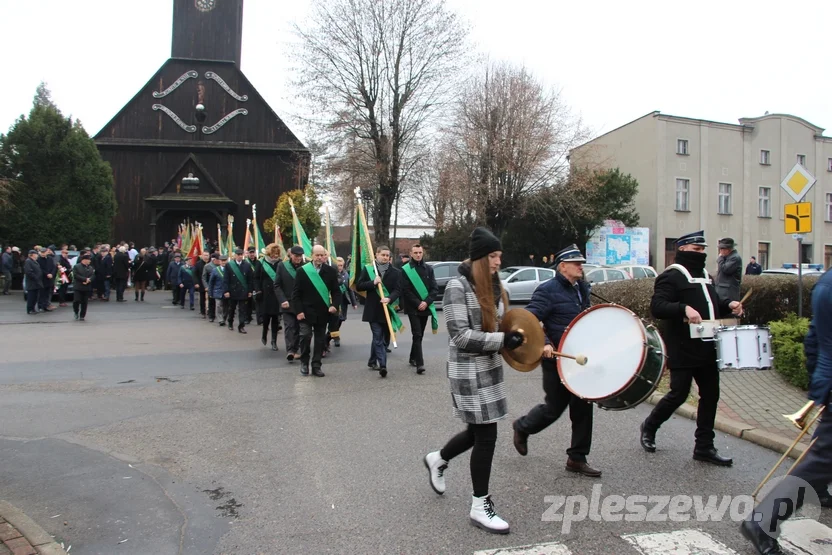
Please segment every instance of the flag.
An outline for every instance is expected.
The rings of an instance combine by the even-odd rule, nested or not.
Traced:
[[[280,252],[280,256],[279,254],[280,259],[285,260],[288,255],[285,249],[282,236],[280,229],[275,219],[275,243],[279,246]]]
[[[252,244],[251,227],[251,219],[246,220],[247,225],[246,232],[244,240],[243,249],[244,251],[248,251],[249,246]]]
[[[289,199],[292,214],[294,243],[302,247],[307,258],[311,258],[312,254],[312,245],[302,226],[296,213],[291,199]]]
[[[217,227],[218,231],[218,235],[217,248],[220,255],[227,255],[226,246],[222,238],[221,226],[218,222]]]
[[[264,240],[257,224],[256,219],[253,222],[253,241],[259,255],[263,249],[267,246]],[[281,246],[281,252],[282,250],[282,244]]]
[[[196,265],[196,261],[201,255],[203,250],[201,242],[201,238],[199,234],[194,234],[194,236],[187,254],[187,258],[190,258],[192,265]]]
[[[373,256],[370,247],[367,245],[366,234],[358,208],[356,210],[353,225],[353,231],[350,268],[349,267],[350,277],[349,286],[354,289],[354,283],[365,266],[374,262]],[[358,292],[359,295],[365,296],[365,292]]]
[[[227,247],[227,254],[229,257],[233,256],[236,249],[233,238],[233,217],[229,215],[228,220]]]

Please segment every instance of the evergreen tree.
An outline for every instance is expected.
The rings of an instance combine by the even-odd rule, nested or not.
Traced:
[[[74,243],[79,247],[110,239],[111,223],[116,211],[112,172],[109,164],[103,161],[93,141],[79,122],[63,116],[51,99],[51,95],[45,84],[41,83],[37,90],[29,117],[21,116],[6,135],[0,135],[0,180],[6,179],[10,182],[9,207],[0,220],[0,236],[6,244],[12,243],[27,248],[35,244]]]

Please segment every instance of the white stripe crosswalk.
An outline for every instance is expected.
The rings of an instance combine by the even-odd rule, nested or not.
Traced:
[[[695,529],[684,529],[670,532],[632,534],[620,536],[632,549],[617,549],[617,553],[624,555],[628,553],[646,555],[740,555],[709,533]],[[784,523],[779,541],[781,546],[786,553],[797,555],[832,555],[832,528],[811,519],[793,519]],[[580,551],[574,551],[562,543],[551,542],[539,544],[477,551],[473,555],[571,555]],[[744,543],[737,528],[734,544],[738,538]]]

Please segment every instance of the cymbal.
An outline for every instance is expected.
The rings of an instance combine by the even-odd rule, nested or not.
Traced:
[[[522,308],[516,308],[508,311],[503,316],[500,327],[500,331],[506,333],[513,331],[521,331],[525,338],[524,344],[513,350],[501,349],[501,353],[505,361],[513,368],[522,372],[529,372],[538,366],[542,357],[543,349],[545,343],[543,330],[539,321],[531,312]]]

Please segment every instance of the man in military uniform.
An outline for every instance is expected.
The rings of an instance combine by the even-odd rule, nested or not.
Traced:
[[[600,477],[602,472],[587,465],[587,458],[591,447],[593,416],[592,404],[577,397],[561,382],[553,352],[560,341],[566,328],[575,317],[590,306],[590,286],[583,278],[582,264],[587,261],[574,243],[556,254],[555,265],[557,272],[555,278],[545,282],[536,289],[529,304],[526,308],[542,322],[545,329],[545,343],[542,361],[543,388],[545,393],[545,402],[536,406],[528,414],[514,421],[514,447],[524,457],[528,451],[527,441],[529,435],[539,433],[557,420],[568,406],[572,428],[571,446],[567,451],[566,470],[590,477]]]
[[[706,246],[704,231],[698,231],[679,238],[676,242],[677,249],[675,261],[655,281],[651,310],[654,317],[666,321],[662,331],[668,354],[668,365],[671,377],[670,390],[641,425],[640,441],[643,448],[650,453],[656,450],[655,436],[657,429],[686,401],[693,379],[697,382],[700,397],[697,414],[697,425],[693,459],[723,466],[732,466],[733,460],[719,455],[714,445],[714,424],[719,396],[719,370],[717,366],[715,342],[691,337],[690,324],[700,324],[704,320],[716,320],[731,314],[741,315],[743,311],[741,302],[719,297],[705,268]]]
[[[245,324],[247,316],[245,302],[251,296],[253,281],[253,273],[250,264],[244,258],[243,249],[237,248],[235,252],[235,260],[229,262],[226,267],[224,277],[226,291],[224,295],[228,300],[228,329],[233,331],[234,314],[237,309],[239,318],[238,333],[246,334]]]

